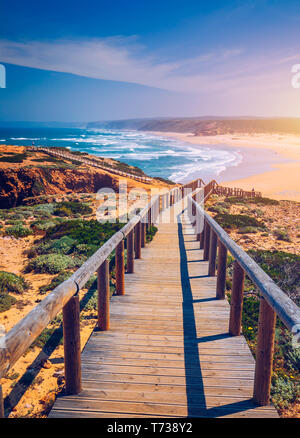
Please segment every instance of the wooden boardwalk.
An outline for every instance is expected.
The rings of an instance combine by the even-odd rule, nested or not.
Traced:
[[[64,396],[57,399],[50,414],[49,418],[68,417],[187,417],[279,417],[273,406],[257,407],[251,402],[253,387],[255,362],[243,336],[233,337],[228,335],[229,305],[226,300],[215,300],[216,278],[207,276],[208,262],[203,261],[203,254],[192,228],[184,214],[179,214],[181,223],[158,224],[159,231],[152,242],[143,249],[141,260],[135,260],[135,274],[126,274],[126,295],[111,297],[110,331],[94,331],[82,353],[83,392],[74,396]]]

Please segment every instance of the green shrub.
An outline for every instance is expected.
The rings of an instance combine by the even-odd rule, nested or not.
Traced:
[[[24,222],[20,220],[6,220],[5,223],[5,225],[24,225]]]
[[[284,357],[285,363],[285,368],[292,373],[296,370],[300,374],[300,348],[295,348],[292,343],[293,334],[284,327],[276,328],[275,337],[275,345],[274,356],[275,360]]]
[[[74,250],[77,254],[89,257],[95,253],[95,252],[100,248],[96,245],[79,244],[75,246]]]
[[[72,250],[73,246],[75,245],[76,241],[68,236],[64,236],[59,239],[55,240],[50,244],[49,248],[51,252],[66,254],[69,254]]]
[[[152,224],[146,232],[146,242],[148,243],[153,240],[153,239],[155,235],[158,230],[158,228],[153,225]]]
[[[295,382],[295,383],[286,378],[280,377],[273,377],[272,381],[271,394],[272,400],[276,408],[285,409],[289,407],[289,405],[299,400],[300,394],[300,387],[299,383]]]
[[[290,242],[291,240],[291,239],[287,231],[283,229],[275,229],[273,232],[274,236],[279,240]]]
[[[260,301],[259,297],[255,296],[245,296],[243,300],[242,328],[242,332],[246,339],[253,342],[256,338],[257,334],[258,323],[259,309]]]
[[[242,228],[248,226],[254,227],[262,229],[265,229],[265,224],[259,221],[255,218],[250,216],[239,214],[228,214],[226,213],[222,214],[220,213],[216,215],[214,219],[219,223],[219,225],[226,229]]]
[[[227,214],[229,213],[228,204],[224,203],[217,203],[207,208],[209,209],[206,210],[213,212],[221,214]]]
[[[0,293],[0,312],[3,312],[9,310],[13,304],[17,301],[15,297],[13,297],[8,294],[4,293]]]
[[[68,215],[75,214],[88,215],[92,213],[93,209],[88,205],[84,203],[73,201],[66,201],[58,204],[57,205],[57,210],[55,210],[59,212],[62,211],[68,212]]]
[[[249,198],[235,197],[229,197],[225,199],[225,202],[227,202],[231,204],[248,204],[267,205],[279,205],[279,201],[273,199],[262,197]]]
[[[299,289],[300,291],[300,256],[282,251],[258,250],[249,250],[248,253],[261,267],[278,285],[281,289],[287,293],[290,298],[294,300],[298,304],[300,304]]]
[[[55,209],[53,214],[57,216],[64,217],[68,217],[72,216],[72,211],[66,207],[64,206]]]
[[[256,208],[257,209],[253,209],[252,208],[251,213],[256,214],[259,218],[260,216],[260,218],[264,216],[264,211],[260,209]]]
[[[40,211],[40,213],[44,213],[52,215],[56,206],[56,204],[54,203],[47,203],[43,204],[38,204],[34,206],[33,205],[33,210],[34,214],[38,214]]]
[[[74,267],[74,263],[73,259],[69,256],[61,254],[44,254],[46,255],[41,255],[29,262],[26,268],[27,272],[33,271],[37,273],[44,273],[55,274],[60,272],[66,269]]]
[[[83,244],[100,246],[107,240],[115,234],[118,230],[122,228],[122,224],[116,223],[115,224],[109,223],[100,223],[96,220],[89,220],[76,219],[63,222],[48,230],[46,234],[46,239],[57,239],[66,235],[75,240],[76,240],[77,244]]]
[[[32,230],[28,228],[21,225],[16,225],[6,228],[5,233],[7,235],[13,236],[17,238],[26,237],[32,234],[33,234]]]
[[[52,220],[47,220],[48,219],[44,220],[39,220],[35,221],[30,224],[31,227],[41,231],[46,231],[50,228],[54,227],[56,224],[57,223]]]
[[[17,154],[16,152],[16,154],[9,156],[4,156],[0,157],[0,162],[17,163],[22,163],[24,159],[28,158],[26,153],[21,153]]]
[[[22,213],[10,212],[7,216],[7,220],[15,221],[18,220],[23,220],[24,218],[24,214]]]
[[[20,294],[27,290],[29,286],[28,284],[23,277],[16,275],[16,274],[4,271],[0,271],[0,292],[1,294],[7,292],[12,292]]]
[[[238,232],[239,234],[256,233],[258,232],[258,229],[256,227],[250,226],[244,226],[246,227],[241,227]]]

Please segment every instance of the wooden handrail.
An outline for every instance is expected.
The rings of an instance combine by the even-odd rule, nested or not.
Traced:
[[[138,214],[133,217],[121,230],[117,232],[107,241],[68,279],[59,285],[30,312],[11,329],[5,336],[3,341],[6,348],[0,349],[0,378],[10,368],[29,347],[54,317],[58,314],[74,294],[75,295],[82,288],[122,240],[128,236],[135,227],[146,215],[149,210],[153,209],[159,198],[157,194],[146,207]]]
[[[210,274],[213,275],[215,270],[216,246],[218,241],[218,277],[217,296],[223,299],[226,270],[226,258],[227,248],[236,258],[239,264],[258,286],[267,302],[264,306],[264,313],[268,314],[268,305],[274,308],[286,325],[290,328],[300,321],[300,311],[295,305],[236,243],[232,241],[227,234],[193,199],[197,192],[203,190],[205,200],[220,187],[214,180],[205,185],[204,181],[200,178],[186,184],[176,187],[165,193],[154,196],[147,206],[145,207],[107,241],[78,269],[65,281],[58,286],[7,333],[2,340],[4,347],[0,349],[0,378],[4,375],[25,352],[56,315],[63,310],[65,365],[66,389],[69,394],[79,392],[81,387],[81,368],[79,319],[79,302],[78,293],[97,270],[98,276],[98,302],[103,304],[98,307],[98,326],[103,330],[109,328],[108,277],[108,259],[112,252],[116,250],[118,260],[116,264],[116,277],[117,285],[116,290],[119,295],[124,295],[124,239],[127,238],[127,273],[134,273],[134,256],[140,258],[141,250],[145,245],[145,232],[156,220],[160,212],[187,196],[188,202],[192,203],[196,212],[196,216],[203,215],[207,230],[205,234],[210,233],[209,238],[201,232],[200,245],[204,242],[208,259],[210,263]],[[0,399],[0,414],[4,411]],[[134,244],[134,235],[136,235],[137,248]],[[267,320],[272,321],[272,314]],[[258,356],[262,362],[263,355]],[[258,393],[260,387],[256,385]]]
[[[146,176],[141,176],[134,174],[121,171],[112,167],[105,166],[100,164],[96,159],[89,158],[85,158],[75,155],[70,154],[72,153],[63,152],[60,150],[54,150],[54,148],[43,147],[41,146],[34,147],[28,147],[28,149],[36,151],[42,151],[51,155],[57,156],[68,159],[79,161],[83,163],[91,166],[96,167],[111,173],[115,173],[115,174],[133,179],[143,182],[152,182],[154,179]]]
[[[269,404],[272,369],[272,363],[274,344],[274,333],[276,313],[289,330],[294,330],[300,323],[300,309],[276,284],[250,256],[235,242],[231,239],[224,229],[194,200],[196,193],[205,189],[201,188],[188,195],[188,209],[190,216],[194,206],[196,221],[203,217],[205,226],[202,231],[204,242],[209,241],[209,234],[214,233],[218,241],[218,271],[216,297],[220,299],[225,299],[225,290],[227,251],[231,253],[235,260],[234,266],[229,331],[232,335],[240,335],[241,325],[244,280],[245,272],[258,288],[261,294],[261,298],[255,372],[254,390],[253,395],[254,401],[260,405]],[[214,266],[216,255],[214,244],[210,239],[211,244],[204,247],[204,260],[209,260],[209,265]],[[210,266],[209,275],[214,275],[214,269]]]
[[[123,241],[127,237],[127,273],[134,273],[134,255],[139,258],[141,254],[141,248],[145,246],[145,229],[155,222],[160,211],[168,207],[177,200],[182,198],[182,186],[174,188],[165,194],[155,195],[146,207],[145,207],[107,241],[78,269],[66,280],[57,287],[7,333],[2,340],[4,347],[0,349],[0,379],[25,352],[52,320],[63,310],[64,343],[65,359],[65,373],[67,393],[72,394],[79,392],[81,387],[81,359],[80,355],[79,316],[79,304],[78,293],[97,270],[98,276],[98,303],[103,305],[98,306],[98,325],[101,330],[108,329],[109,325],[108,280],[108,259],[111,253],[116,250],[118,260],[115,267],[120,271],[116,273],[116,292],[120,295],[124,295],[124,264]],[[134,233],[137,237],[138,247],[134,251]],[[0,413],[4,410],[0,399]],[[165,199],[164,206],[161,199]]]

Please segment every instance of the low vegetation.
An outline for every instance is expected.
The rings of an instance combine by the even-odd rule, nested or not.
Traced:
[[[56,274],[68,268],[73,268],[76,264],[74,260],[69,256],[61,254],[55,254],[49,253],[51,254],[47,254],[41,255],[35,258],[27,264],[26,268],[26,272],[34,271],[36,273],[43,273]]]
[[[18,153],[20,154],[15,153],[17,154],[7,156],[3,155],[0,158],[0,162],[13,163],[21,163],[27,158],[27,154],[25,153]]]
[[[12,305],[16,303],[16,298],[6,293],[0,293],[0,313],[4,312],[8,310],[12,307]]]
[[[243,214],[234,214],[222,213],[218,213],[214,218],[225,230],[232,229],[242,229],[245,227],[251,227],[255,228],[259,230],[265,230],[266,226],[263,222],[258,220],[254,217]]]
[[[291,239],[288,233],[285,229],[279,228],[277,228],[277,229],[273,231],[274,236],[279,240],[290,242],[291,240]]]
[[[279,205],[279,201],[270,198],[262,197],[248,198],[236,197],[232,196],[234,197],[229,197],[224,200],[226,202],[230,204],[249,204],[266,205]]]
[[[24,293],[29,288],[29,284],[25,280],[24,278],[13,273],[4,271],[0,271],[0,313],[9,310],[17,301],[17,299],[9,293],[20,294]]]
[[[276,323],[276,328],[272,385],[272,400],[275,406],[280,410],[287,409],[296,402],[300,402],[300,349],[292,347],[292,334],[285,327],[278,317]],[[300,256],[280,251],[253,250],[249,250],[248,253],[280,287],[285,293],[299,305],[300,303]],[[247,276],[245,282],[245,293],[243,302],[242,330],[254,356],[256,352],[258,324],[260,297],[259,291],[253,284]],[[228,266],[229,276],[232,276],[233,259],[229,255],[228,260]],[[231,291],[232,283],[229,277],[226,285],[228,290]],[[230,292],[227,295],[230,302]]]
[[[151,225],[147,231],[146,234],[146,242],[148,243],[153,240],[154,237],[158,230],[158,228],[153,225]]]
[[[31,229],[20,224],[16,224],[18,225],[9,226],[11,227],[6,228],[5,233],[7,235],[12,236],[16,238],[20,238],[29,236],[29,235],[33,234],[32,230]]]
[[[2,294],[8,292],[12,292],[17,294],[21,294],[28,289],[29,285],[28,284],[23,277],[17,275],[13,273],[2,271],[0,271],[0,293]]]

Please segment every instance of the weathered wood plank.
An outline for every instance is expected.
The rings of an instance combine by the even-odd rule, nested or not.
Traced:
[[[193,229],[182,214],[182,224],[170,223],[158,224],[159,232],[151,244],[142,249],[142,259],[135,259],[135,272],[125,276],[126,295],[112,297],[110,308],[111,330],[106,332],[93,332],[82,354],[83,391],[77,396],[58,398],[49,417],[98,417],[181,417],[186,416],[213,417],[236,417],[253,418],[278,416],[273,406],[257,407],[252,403],[255,363],[245,339],[241,336],[231,337],[228,332],[229,313],[230,309],[227,300],[217,300],[216,295],[216,277],[207,277],[209,262],[203,262],[203,251],[199,249],[199,243]]]

